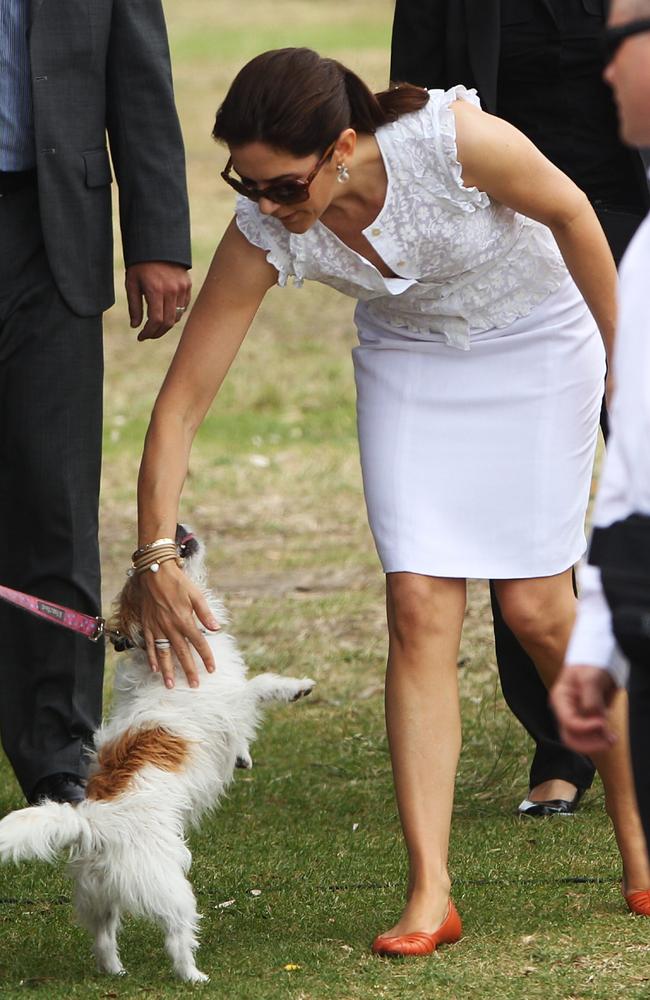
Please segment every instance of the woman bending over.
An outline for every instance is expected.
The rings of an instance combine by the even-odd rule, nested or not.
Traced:
[[[139,545],[173,534],[193,437],[224,378],[268,289],[275,284],[316,279],[357,300],[355,319],[360,341],[354,352],[361,461],[369,520],[386,577],[389,640],[386,715],[396,794],[410,865],[406,906],[396,924],[375,939],[374,951],[385,954],[424,954],[460,936],[460,921],[451,903],[447,859],[455,776],[461,740],[456,668],[468,577],[493,579],[503,615],[549,687],[559,672],[575,613],[571,568],[585,550],[584,527],[608,347],[614,326],[615,268],[601,229],[585,195],[512,126],[481,111],[475,93],[459,85],[446,92],[404,86],[374,96],[355,73],[306,49],[284,49],[261,54],[240,71],[217,114],[214,135],[230,149],[223,177],[239,194],[235,215],[215,254],[154,409],[139,477]],[[149,662],[173,685],[172,654],[157,649],[153,640],[168,638],[191,683],[199,682],[188,639],[210,670],[215,666],[193,614],[209,626],[207,607],[172,559],[142,575]],[[624,694],[614,711],[621,739],[596,759],[620,849],[627,891],[650,888],[650,872],[628,767]]]

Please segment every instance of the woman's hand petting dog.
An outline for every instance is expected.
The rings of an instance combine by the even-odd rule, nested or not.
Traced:
[[[167,688],[174,688],[174,666],[172,651],[175,653],[191,688],[200,686],[196,662],[192,652],[193,646],[210,674],[215,670],[214,658],[204,633],[197,624],[196,617],[209,631],[218,631],[220,628],[202,592],[173,561],[169,560],[161,565],[158,573],[144,573],[139,580],[141,584],[143,634],[150,667],[155,672],[160,672]],[[155,640],[168,640],[172,646],[166,649],[156,645]]]

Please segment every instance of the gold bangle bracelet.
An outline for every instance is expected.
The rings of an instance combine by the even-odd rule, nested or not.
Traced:
[[[181,563],[180,557],[174,553],[159,556],[159,557],[144,565],[133,565],[133,572],[137,575],[150,571],[157,573],[162,563],[172,560],[175,560],[180,567]]]
[[[143,569],[157,561],[168,558],[178,558],[178,553],[175,547],[161,547],[160,550],[152,552],[133,560],[132,564],[135,569]]]
[[[166,544],[155,547],[156,548],[132,557],[135,563],[148,559],[156,558],[157,555],[170,552],[178,552],[178,547],[174,544]]]
[[[169,538],[160,538],[136,549],[132,555],[132,560],[136,560],[140,556],[149,551],[156,548],[169,545],[176,546],[175,539]]]

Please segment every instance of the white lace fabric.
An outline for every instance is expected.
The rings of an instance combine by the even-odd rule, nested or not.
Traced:
[[[461,351],[470,349],[470,332],[506,327],[558,289],[567,271],[550,229],[490,199],[484,191],[464,187],[456,150],[455,119],[450,106],[457,99],[480,105],[476,92],[457,85],[448,91],[432,90],[429,102],[421,109],[379,129],[376,135],[388,178],[385,203],[377,217],[362,233],[397,277],[385,278],[374,265],[344,243],[320,221],[302,235],[290,234],[277,219],[262,214],[257,204],[243,197],[237,199],[236,218],[239,229],[252,244],[265,250],[282,287],[291,276],[298,287],[307,279],[321,281],[364,303],[374,319],[411,338],[442,340]]]

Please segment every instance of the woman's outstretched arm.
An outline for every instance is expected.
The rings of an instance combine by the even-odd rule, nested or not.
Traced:
[[[191,446],[196,432],[221,385],[243,341],[264,296],[277,279],[277,272],[266,260],[264,251],[251,245],[241,233],[233,219],[216,251],[207,275],[185,327],[176,352],[155,404],[145,442],[138,483],[138,546],[145,545],[159,538],[174,538],[181,492],[187,473]],[[151,667],[161,671],[167,686],[173,686],[173,666],[171,655],[158,656],[153,638],[168,638],[192,686],[198,685],[197,671],[187,640],[196,648],[209,671],[214,669],[212,654],[203,634],[196,624],[194,613],[208,629],[217,626],[203,597],[172,560],[162,563],[157,573],[145,572],[139,578],[142,587],[143,621],[146,646]]]
[[[553,164],[521,133],[507,122],[486,113],[466,102],[458,101],[452,105],[456,120],[458,159],[462,166],[464,186],[479,188],[496,201],[548,226],[554,235],[569,271],[598,324],[610,362],[615,328],[617,275],[614,261],[602,228],[586,196],[577,185]]]

